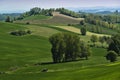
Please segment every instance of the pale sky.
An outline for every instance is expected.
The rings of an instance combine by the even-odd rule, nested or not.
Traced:
[[[93,7],[100,6],[109,7],[113,7],[120,6],[120,0],[0,0],[0,13],[2,12],[6,13],[4,12],[21,12],[30,10],[30,8],[37,7],[46,8],[50,8],[65,7]]]

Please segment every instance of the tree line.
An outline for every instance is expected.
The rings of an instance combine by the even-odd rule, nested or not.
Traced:
[[[96,26],[99,26],[100,29],[103,29],[100,27],[102,27],[115,30],[118,31],[120,31],[120,30],[119,26],[115,25],[120,23],[120,13],[117,11],[112,14],[108,15],[104,15],[90,14],[86,15],[85,20],[85,22]],[[95,32],[95,30],[93,27],[93,32]],[[102,31],[98,31],[99,33]],[[96,28],[96,30],[97,30],[97,29]]]

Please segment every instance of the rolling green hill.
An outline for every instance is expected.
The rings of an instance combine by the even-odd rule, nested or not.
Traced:
[[[9,23],[0,22],[0,72],[5,72],[5,74],[0,74],[0,80],[118,80],[120,79],[119,75],[120,75],[119,71],[120,67],[119,58],[117,62],[113,63],[108,63],[110,62],[106,60],[104,56],[106,55],[107,50],[102,48],[95,48],[93,47],[91,48],[92,52],[92,56],[88,58],[90,59],[88,60],[80,59],[80,60],[73,62],[62,63],[56,64],[51,63],[52,61],[50,49],[51,49],[51,46],[47,38],[53,34],[60,32],[70,32],[70,31],[63,28],[59,28],[42,25],[25,25]],[[31,30],[33,34],[21,36],[16,36],[10,35],[10,32],[17,30]],[[49,72],[40,72],[47,67],[48,71]]]

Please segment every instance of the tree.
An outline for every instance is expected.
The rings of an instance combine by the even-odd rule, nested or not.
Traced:
[[[11,22],[10,17],[8,15],[5,21],[6,22]]]
[[[95,42],[99,41],[98,40],[97,36],[96,35],[92,35],[90,40],[94,43],[94,47],[95,46]]]
[[[117,9],[114,13],[116,14],[116,24],[118,21],[117,20],[117,16],[119,12]]]
[[[111,61],[109,62],[115,62],[117,59],[117,53],[113,51],[109,51],[107,55],[106,54],[106,59],[109,60]]]
[[[85,25],[85,21],[83,20],[81,20],[80,23],[80,25]]]
[[[103,44],[105,41],[104,37],[99,37],[99,41],[102,45],[103,47]]]
[[[87,33],[86,27],[82,27],[80,30],[82,35],[86,35],[86,31]]]
[[[65,53],[65,61],[71,61],[76,60],[78,56],[77,56],[80,51],[80,46],[79,48],[80,44],[80,39],[78,35],[71,34],[65,33],[64,34],[64,38],[66,46]]]
[[[119,56],[120,54],[120,35],[118,34],[113,36],[112,35],[111,41],[108,48],[108,51],[112,51],[110,50],[115,51]]]
[[[83,41],[81,41],[80,46],[81,52],[80,53],[80,57],[83,58],[84,58],[85,56],[86,60],[88,60],[88,56],[90,56],[91,52],[90,47],[86,45]]]
[[[63,54],[65,53],[65,46],[66,46],[64,42],[64,35],[61,33],[57,33],[59,34],[55,34],[50,37],[49,40],[52,45],[51,51],[52,53],[53,62],[56,63],[63,62],[64,58]]]

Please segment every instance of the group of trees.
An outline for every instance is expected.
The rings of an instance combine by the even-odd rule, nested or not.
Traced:
[[[82,41],[80,39],[78,35],[67,33],[59,33],[52,35],[49,39],[49,40],[52,45],[51,52],[52,54],[53,62],[56,63],[64,62],[77,60],[79,58],[84,58],[88,59],[88,55],[89,57],[91,52],[90,49],[91,48]],[[91,36],[91,40],[95,45],[95,42],[99,41],[103,44],[106,40],[107,43],[107,40],[110,40],[108,44],[109,44],[108,48],[108,52],[105,57],[106,57],[106,59],[111,61],[112,62],[116,61],[117,60],[117,56],[119,56],[120,54],[120,35],[118,34],[119,35],[115,35],[111,37],[105,37],[107,36],[99,37],[99,38],[96,36],[95,35]]]
[[[0,14],[0,21],[7,21],[5,20],[9,17],[11,22],[16,19],[16,18],[20,16],[21,13],[2,13],[4,14]]]
[[[103,36],[104,37],[99,37],[99,39],[96,35],[92,35],[91,38],[91,40],[94,44],[95,47],[95,42],[99,41],[99,43],[100,41],[102,45],[105,41],[108,45],[108,52],[105,57],[106,57],[107,60],[110,60],[110,62],[115,62],[117,60],[117,56],[120,56],[120,35],[118,34],[116,35],[115,35],[111,37]]]
[[[120,31],[120,30],[119,26],[116,26],[117,23],[120,23],[120,17],[119,13],[114,12],[116,13],[109,15],[102,15],[90,14],[86,15],[85,20],[85,22],[96,26],[99,26],[100,30],[101,28],[102,27],[115,30],[118,31]],[[93,32],[96,32],[98,31],[95,31],[94,27],[93,30]],[[101,33],[100,32],[100,31],[97,32]],[[99,29],[95,29],[97,30]]]
[[[108,46],[111,42],[111,37],[109,36],[102,36],[98,37],[97,35],[92,35],[90,39],[91,42],[93,42],[93,45],[90,45],[94,47],[96,46],[96,42],[100,42],[102,45],[101,47],[106,48],[104,45],[103,47],[103,43],[106,43]]]
[[[49,16],[53,16],[52,13],[52,12],[56,12],[54,11],[59,12],[61,12],[59,13],[64,14],[72,17],[76,17],[76,18],[80,17],[79,13],[77,13],[73,11],[67,10],[69,9],[61,8],[53,8],[47,9],[36,7],[31,9],[29,9],[31,10],[23,14],[19,17],[18,18],[19,20],[32,15],[42,15]]]
[[[80,17],[80,14],[76,12],[68,10],[69,9],[62,8],[58,8],[54,11],[57,11],[61,13],[62,14],[73,17],[78,18]]]
[[[11,22],[11,23],[16,20],[15,16],[14,18],[12,18],[9,16],[7,16],[5,20],[5,22]]]
[[[18,20],[25,19],[23,18],[28,17],[34,15],[39,15],[52,16],[52,12],[55,11],[54,8],[48,9],[41,8],[37,7],[31,9],[29,9],[31,10],[22,14],[18,17]]]
[[[120,35],[118,34],[116,35],[115,35],[111,37],[111,42],[109,44],[108,50],[108,54],[106,55],[106,59],[111,61],[112,62],[116,61],[117,60],[117,56],[120,56]]]
[[[71,61],[73,61],[77,59],[77,58],[81,58],[85,57],[87,60],[89,55],[90,57],[90,50],[89,46],[85,45],[86,44],[82,41],[80,41],[80,39],[78,35],[66,33],[57,33],[59,34],[55,34],[50,37],[49,40],[52,45],[51,51],[52,53],[53,62],[56,63]]]
[[[19,31],[13,31],[9,33],[12,35],[19,36],[28,35],[26,34],[31,34],[31,31],[29,30],[26,31],[22,30],[17,30]]]

